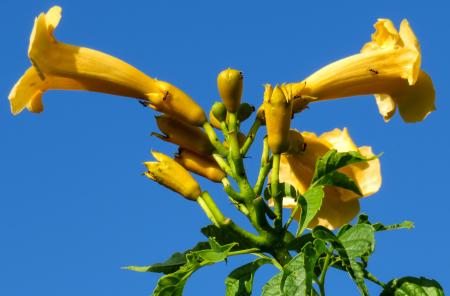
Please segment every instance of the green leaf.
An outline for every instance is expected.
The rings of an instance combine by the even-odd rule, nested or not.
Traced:
[[[367,287],[364,281],[364,269],[356,262],[355,258],[349,257],[348,253],[344,246],[338,238],[331,231],[326,228],[322,226],[316,226],[312,231],[313,237],[320,239],[331,244],[338,253],[341,260],[345,268],[351,277],[357,285],[362,295],[369,295]]]
[[[215,238],[209,238],[209,243],[211,247],[211,249],[200,250],[200,251],[195,252],[196,255],[205,261],[211,262],[212,263],[219,262],[225,260],[228,256],[229,251],[235,246],[238,244],[234,242],[226,245],[221,245],[216,242]]]
[[[310,295],[313,288],[312,283],[313,285],[314,272],[316,265],[317,261],[320,257],[320,256],[326,252],[326,247],[322,240],[315,240],[313,244],[310,242],[306,244],[302,250],[302,252],[304,255],[305,280],[306,288],[306,295]]]
[[[365,162],[374,158],[367,158],[363,156],[358,152],[354,151],[344,152],[338,152],[334,148],[324,155],[317,161],[314,175],[312,181],[314,183],[321,178],[326,175],[341,168],[354,163]]]
[[[296,199],[299,194],[296,188],[292,185],[288,183],[284,182],[281,182],[278,187],[280,191],[278,192],[284,197],[291,197],[295,199]],[[274,196],[272,196],[271,187],[269,183],[269,186],[266,187],[264,191],[264,199],[267,200],[268,200]]]
[[[349,257],[352,258],[360,257],[366,255],[370,255],[374,251],[375,241],[374,233],[375,231],[371,225],[367,224],[357,224],[346,231],[341,235],[337,237],[345,249]]]
[[[307,227],[308,225],[315,216],[320,209],[322,204],[322,200],[324,196],[323,186],[313,186],[306,191],[303,196],[306,201],[306,207],[301,203],[302,207],[302,211],[296,236],[300,236]]]
[[[443,289],[437,281],[429,279],[422,277],[418,278],[414,277],[405,277],[393,280],[388,283],[385,288],[379,296],[444,296],[444,292]]]
[[[123,267],[121,268],[138,272],[149,272],[162,273],[167,274],[172,273],[179,269],[180,267],[186,263],[186,254],[190,253],[190,252],[204,249],[208,249],[211,245],[207,242],[200,242],[193,248],[188,250],[183,253],[175,252],[169,259],[162,263],[156,263],[151,265],[143,266],[131,266]]]
[[[410,229],[414,228],[414,223],[411,221],[404,221],[404,222],[396,224],[394,224],[386,226],[379,222],[372,225],[374,227],[375,231],[385,231],[389,230],[406,229]]]
[[[172,273],[166,275],[160,278],[153,293],[154,296],[181,296],[186,282],[193,272],[204,266],[216,263],[217,262],[224,261],[227,257],[229,251],[237,244],[235,243],[224,245],[219,245],[214,238],[210,238],[209,241],[210,249],[199,250],[186,253],[186,263],[178,268],[179,269]]]
[[[285,265],[282,271],[267,282],[262,291],[262,296],[302,296],[306,295],[306,279],[305,262],[304,253],[299,253],[289,262]]]
[[[272,261],[265,258],[261,258],[254,261],[244,265],[232,271],[229,275],[225,281],[226,289],[226,296],[244,296],[251,295],[253,283],[254,275],[258,268],[265,264],[269,263]]]
[[[360,190],[355,181],[346,175],[337,171],[333,171],[323,176],[317,180],[314,184],[315,186],[319,185],[330,186],[335,186],[349,190],[361,196],[362,194]]]

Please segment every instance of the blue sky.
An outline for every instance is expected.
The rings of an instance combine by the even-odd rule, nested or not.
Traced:
[[[0,147],[0,295],[149,295],[157,280],[157,275],[135,273],[119,269],[126,265],[144,265],[165,260],[172,252],[186,250],[203,238],[198,229],[209,222],[196,204],[187,201],[140,176],[144,169],[142,162],[151,159],[149,152],[152,148],[170,153],[177,151],[175,147],[162,143],[149,134],[156,129],[153,111],[144,108],[133,99],[84,92],[52,91],[44,96],[45,111],[40,115],[24,112],[16,117],[10,114],[7,96],[12,86],[30,64],[27,58],[28,41],[35,16],[56,4],[63,7],[63,18],[56,32],[57,38],[64,42],[94,48],[121,58],[153,77],[171,82],[187,92],[207,110],[217,100],[216,75],[225,68],[232,67],[243,71],[245,76],[244,101],[257,105],[261,102],[262,84],[298,81],[330,62],[357,52],[369,40],[376,18],[391,18],[397,25],[406,17],[421,42],[423,67],[433,78],[437,95],[437,110],[420,124],[405,124],[397,114],[388,124],[383,122],[372,97],[358,97],[315,104],[292,122],[294,128],[320,133],[338,127],[347,127],[357,145],[371,145],[376,153],[384,152],[382,159],[383,186],[379,193],[361,201],[362,211],[387,224],[408,220],[415,221],[416,229],[379,234],[375,252],[369,266],[370,271],[384,281],[404,275],[423,276],[438,279],[446,290],[450,288],[447,220],[450,208],[447,189],[450,163],[445,150],[449,147],[450,87],[447,81],[450,69],[447,13],[450,9],[444,1],[285,1],[277,3],[266,1],[187,2],[183,1],[39,1],[5,0],[0,5],[3,14],[0,23],[2,38],[1,54]],[[251,257],[242,257],[198,271],[187,284],[185,295],[222,295],[224,290],[223,280],[233,268],[249,261]],[[348,275],[331,271],[327,288],[330,295],[359,295]],[[217,186],[202,181],[201,186],[211,192],[224,212],[239,222],[243,222]],[[257,275],[255,295],[276,270],[264,266]],[[247,165],[254,180],[259,159],[260,146],[251,150]],[[370,288],[375,296],[379,290],[371,284]]]

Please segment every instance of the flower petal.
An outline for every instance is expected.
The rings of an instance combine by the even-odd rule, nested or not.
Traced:
[[[392,117],[395,113],[396,109],[396,103],[392,97],[390,95],[386,94],[375,94],[376,103],[378,107],[379,113],[382,115],[385,122],[388,122]]]
[[[336,191],[336,188],[331,187],[327,187],[325,190],[325,196],[321,208],[317,214],[307,227],[312,228],[318,225],[321,225],[331,230],[338,228],[349,222],[359,213],[360,209],[359,202],[357,199],[351,200],[347,202],[341,200],[339,192]]]
[[[432,111],[436,110],[435,103],[435,92],[432,80],[431,80],[430,76],[423,71],[421,71],[415,84],[411,86],[409,85],[405,85],[392,95],[398,106],[399,112],[405,122],[416,122],[421,121],[427,117]]]

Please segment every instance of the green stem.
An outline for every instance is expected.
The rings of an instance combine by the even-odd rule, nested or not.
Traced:
[[[232,177],[234,176],[234,175],[231,169],[226,160],[224,160],[222,156],[218,154],[215,153],[212,155],[216,162],[223,171],[228,175]]]
[[[244,196],[240,193],[236,192],[232,187],[228,179],[226,178],[222,179],[224,190],[227,194],[229,196],[235,200],[241,202],[242,202],[245,200],[245,196]]]
[[[246,174],[239,146],[238,139],[238,133],[239,131],[237,121],[236,113],[228,113],[229,117],[229,132],[228,136],[229,144],[229,155],[233,163],[233,166],[235,170],[235,174],[236,178],[246,179]]]
[[[240,151],[241,151],[242,158],[243,157],[245,157],[255,138],[258,130],[262,123],[261,122],[258,118],[256,118],[251,127],[244,143]]]
[[[203,125],[203,127],[211,143],[217,152],[223,156],[225,156],[227,155],[227,151],[223,145],[218,138],[216,133],[214,129],[209,122],[205,122]]]
[[[322,272],[320,276],[319,281],[317,282],[319,287],[321,296],[325,296],[325,277],[328,269],[331,256],[332,250],[329,252],[328,252],[325,258],[324,264],[322,268]]]
[[[269,151],[268,140],[266,136],[263,141],[263,149],[261,157],[261,165],[257,180],[253,190],[257,196],[261,195],[262,189],[264,185],[266,179],[269,172],[272,167],[272,161],[270,161],[269,156],[270,158]]]
[[[283,198],[281,194],[279,194],[279,170],[280,158],[280,154],[273,154],[272,168],[271,179],[271,187],[272,197],[274,201],[274,210],[276,217],[274,221],[275,230],[276,229],[281,230],[282,228],[282,198]]]
[[[207,191],[205,191],[201,193],[201,194],[197,199],[197,201],[210,219],[211,219],[215,225],[220,227],[220,225],[224,223],[226,219],[225,217],[215,203],[212,198]],[[212,220],[211,217],[210,216],[212,216]]]
[[[248,249],[242,250],[231,252],[228,253],[228,256],[232,256],[244,254],[257,253],[261,251],[259,248],[252,248]]]

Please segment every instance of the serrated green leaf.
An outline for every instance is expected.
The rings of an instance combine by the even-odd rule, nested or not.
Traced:
[[[367,158],[363,156],[358,152],[354,151],[344,152],[338,152],[334,148],[321,157],[320,157],[316,164],[316,169],[312,181],[314,183],[321,178],[326,175],[332,172],[351,164],[363,162],[373,159],[374,158]]]
[[[174,272],[179,269],[180,266],[186,263],[185,253],[179,253],[177,252],[172,255],[169,259],[162,263],[157,263],[152,265],[144,266],[131,266],[123,267],[123,269],[126,269],[139,272],[151,272],[162,273],[166,274]]]
[[[339,240],[345,249],[349,257],[352,258],[360,257],[365,255],[369,255],[373,252],[375,244],[374,229],[371,225],[367,224],[357,224],[338,236]]]
[[[375,231],[384,231],[402,229],[410,229],[414,228],[414,223],[411,221],[404,221],[404,222],[396,224],[394,224],[386,226],[379,222],[372,225],[374,227]]]
[[[285,296],[285,295],[281,289],[282,272],[280,272],[269,280],[263,287],[261,296]]]
[[[265,258],[261,258],[237,268],[231,272],[225,281],[226,289],[226,296],[244,296],[251,295],[253,283],[254,275],[258,268],[265,264],[269,263],[272,261]]]
[[[223,245],[218,244],[215,238],[209,238],[209,242],[211,249],[202,250],[195,252],[196,255],[205,261],[212,263],[220,262],[221,261],[225,260],[228,256],[229,251],[235,246],[238,244],[234,242],[229,244]]]
[[[181,296],[186,282],[193,272],[204,266],[213,264],[222,261],[226,259],[230,250],[237,244],[233,243],[225,245],[221,245],[213,238],[209,238],[209,242],[210,249],[206,249],[188,252],[185,256],[186,260],[185,264],[181,266],[173,273],[167,274],[159,279],[156,287],[152,294],[155,296]]]
[[[385,288],[379,296],[444,296],[444,292],[442,287],[437,281],[428,279],[423,277],[418,278],[414,277],[405,277],[393,280],[388,283]]]
[[[320,239],[331,244],[338,253],[341,260],[347,271],[351,277],[357,285],[362,295],[369,295],[367,287],[364,281],[364,269],[356,262],[354,258],[349,257],[348,253],[344,246],[338,238],[331,231],[326,228],[322,226],[316,226],[312,231],[313,237]]]
[[[138,272],[149,272],[162,273],[167,274],[172,273],[179,269],[180,267],[186,263],[186,254],[195,251],[206,249],[208,249],[210,246],[208,242],[200,242],[193,248],[188,250],[183,253],[175,252],[169,259],[162,263],[156,263],[151,265],[143,266],[131,266],[123,267],[121,268]]]
[[[304,255],[305,280],[306,288],[306,295],[311,295],[313,287],[314,270],[316,266],[317,261],[320,257],[326,250],[325,244],[320,240],[315,240],[314,243],[309,242],[303,247],[302,252]]]
[[[315,186],[319,185],[330,186],[335,186],[349,190],[361,196],[362,194],[360,190],[355,181],[346,175],[337,171],[332,171],[318,179],[314,184]]]
[[[285,265],[282,271],[269,280],[263,288],[262,293],[263,296],[306,296],[306,281],[305,260],[303,253],[299,253],[289,262]]]
[[[320,209],[322,204],[322,200],[324,196],[323,186],[315,186],[309,188],[304,194],[303,196],[306,201],[306,208],[301,202],[302,209],[302,213],[300,218],[299,225],[296,235],[297,237],[301,235],[311,221],[315,216]]]

